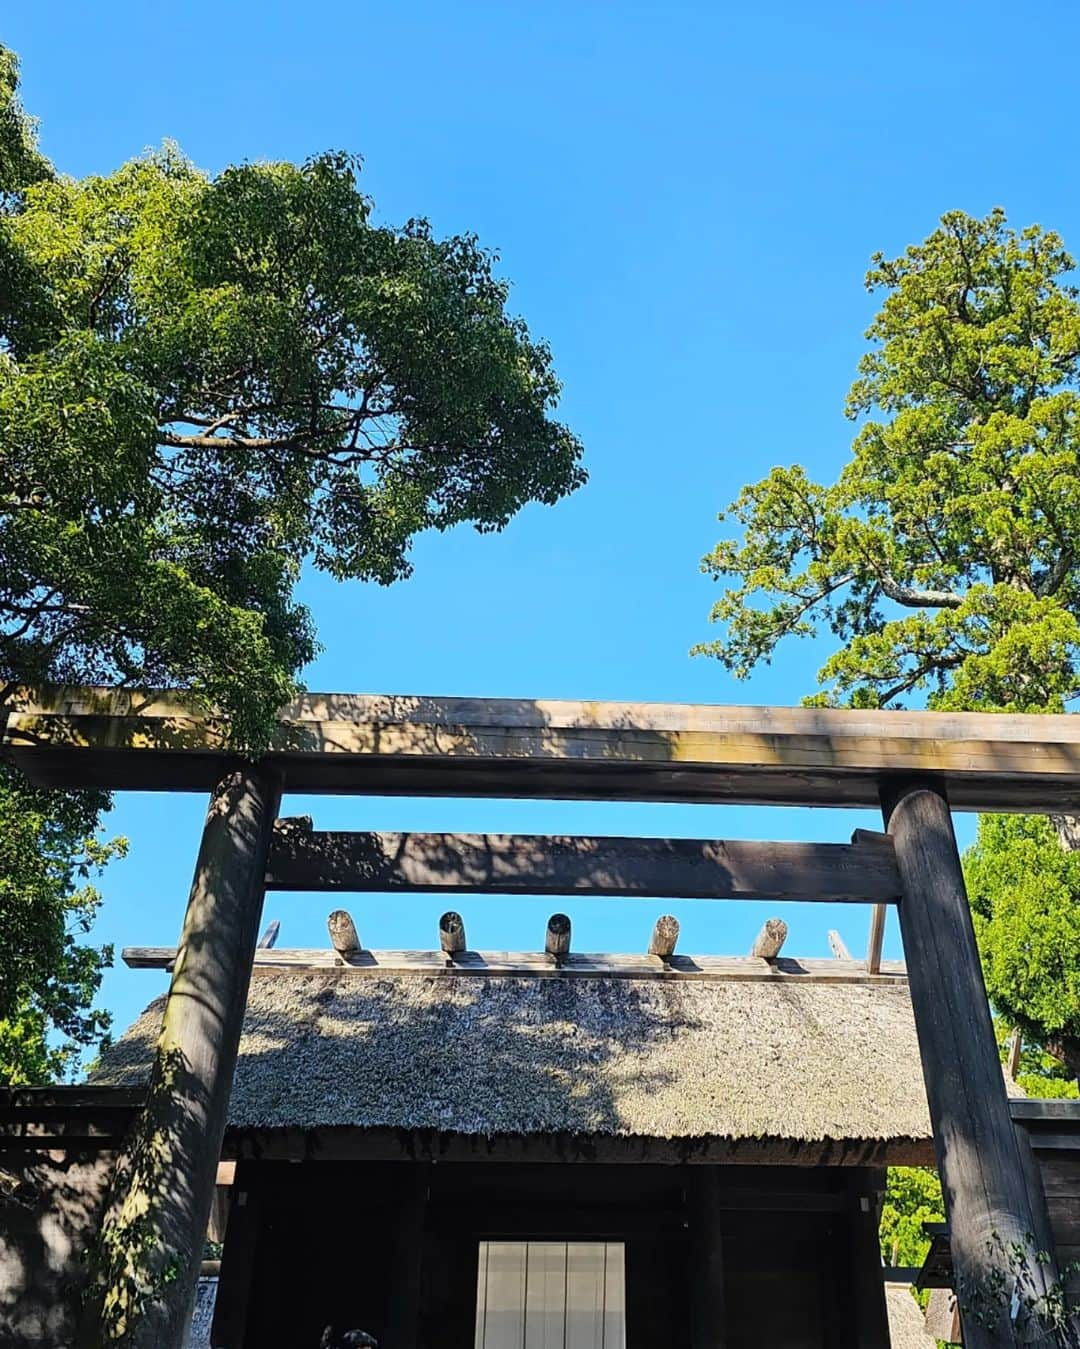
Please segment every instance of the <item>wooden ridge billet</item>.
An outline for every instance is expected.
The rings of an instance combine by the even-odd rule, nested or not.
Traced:
[[[478,834],[313,831],[296,821],[280,821],[275,829],[266,882],[271,890],[452,892],[542,895],[651,896],[661,898],[760,899],[882,903],[896,900],[901,890],[890,838],[861,831],[859,841],[850,844],[646,838]]]
[[[870,975],[862,962],[812,959],[672,955],[669,960],[645,954],[571,953],[557,958],[544,952],[463,951],[452,956],[437,950],[366,950],[344,957],[331,949],[274,948],[255,952],[254,973],[322,971],[361,975],[433,974],[454,977],[484,977],[507,976],[739,980],[792,982],[897,984],[907,981],[903,963],[883,961],[880,974]],[[168,969],[175,958],[175,947],[125,947],[121,959],[129,968]]]

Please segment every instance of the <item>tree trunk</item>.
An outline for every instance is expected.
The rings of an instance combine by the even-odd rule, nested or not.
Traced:
[[[1080,1040],[1072,1039],[1064,1039],[1060,1045],[1063,1060],[1071,1076],[1080,1084]]]
[[[1049,817],[1057,833],[1063,851],[1080,851],[1080,816],[1053,814]]]

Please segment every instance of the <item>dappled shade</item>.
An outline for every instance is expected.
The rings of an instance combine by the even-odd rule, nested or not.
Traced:
[[[761,984],[721,980],[670,983],[608,978],[560,979],[385,976],[329,971],[254,974],[228,1118],[233,1128],[356,1127],[442,1131],[470,1135],[561,1133],[686,1139],[707,1137],[809,1140],[927,1140],[930,1130],[910,1002],[904,985]],[[103,1057],[95,1080],[131,1084],[146,1077],[164,1003],[159,998]]]

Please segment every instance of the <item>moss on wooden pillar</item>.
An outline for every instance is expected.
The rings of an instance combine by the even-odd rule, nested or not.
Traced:
[[[112,1200],[94,1256],[98,1290],[88,1309],[84,1343],[133,1349],[182,1349],[191,1312],[215,1183],[254,952],[259,932],[269,843],[280,796],[280,776],[256,765],[242,765],[226,772],[212,793],[155,1057],[147,1104],[117,1171]]]
[[[1047,1230],[1042,1186],[1028,1185],[1010,1115],[949,807],[937,782],[909,778],[885,784],[882,803],[902,882],[899,917],[939,1171],[943,1189],[967,1349],[1003,1349],[1007,1346],[1061,1343],[1039,1324],[1038,1307],[1046,1308],[1057,1278],[1052,1251],[1040,1254],[1037,1235]]]

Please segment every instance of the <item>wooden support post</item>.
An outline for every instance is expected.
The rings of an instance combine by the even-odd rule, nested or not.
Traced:
[[[419,1342],[429,1176],[429,1166],[415,1163],[407,1172],[393,1236],[394,1256],[389,1296],[385,1349],[415,1349]]]
[[[718,1169],[712,1165],[694,1169],[689,1179],[689,1199],[691,1234],[690,1349],[725,1349],[724,1276],[722,1252],[721,1212]]]
[[[233,1186],[210,1342],[220,1349],[240,1349],[243,1344],[255,1270],[256,1251],[263,1217],[262,1186],[259,1182],[258,1164],[240,1162]]]
[[[1029,1235],[1045,1232],[1048,1226],[1042,1189],[1027,1181],[1009,1111],[949,807],[939,786],[931,780],[907,779],[883,784],[882,808],[894,844],[903,890],[898,912],[949,1229],[967,1349],[994,1349],[1054,1341],[1040,1338],[1013,1297],[1010,1253],[1014,1246],[1027,1253],[1028,1292],[1037,1299],[1050,1289],[1057,1277],[1052,1250],[1047,1264],[1038,1260]],[[1004,1277],[1005,1296],[994,1297],[994,1284]]]
[[[224,1186],[219,1184],[215,1186],[207,1232],[207,1237],[209,1241],[219,1244],[224,1244],[227,1227],[228,1215],[232,1199],[231,1186]]]
[[[107,1248],[117,1253],[105,1272],[104,1296],[96,1311],[104,1317],[93,1343],[104,1346],[121,1340],[125,1349],[182,1349],[188,1330],[202,1258],[259,925],[271,831],[280,798],[279,774],[250,764],[226,772],[211,796],[144,1109],[117,1173],[116,1189],[106,1220]]]
[[[1022,1030],[1015,1028],[1010,1038],[1007,1065],[1010,1078],[1016,1082],[1019,1073],[1023,1046]]]
[[[671,915],[662,915],[655,924],[648,949],[648,954],[660,957],[665,960],[669,960],[675,951],[680,929],[678,919]]]
[[[883,945],[887,914],[887,907],[883,904],[876,904],[872,907],[866,959],[867,973],[876,974],[880,971]]]
[[[774,960],[779,954],[787,935],[788,929],[787,925],[781,918],[769,918],[759,932],[751,948],[750,955],[768,960]]]
[[[886,1185],[886,1173],[861,1169],[844,1168],[844,1178],[850,1205],[848,1214],[847,1275],[854,1329],[851,1339],[860,1349],[889,1349],[890,1338],[879,1241],[880,1201]]]
[[[556,913],[549,918],[546,931],[545,950],[547,954],[557,957],[562,957],[569,953],[571,942],[571,920],[566,914]]]
[[[443,952],[449,955],[458,954],[466,949],[466,938],[464,921],[461,915],[454,911],[448,911],[442,915],[439,921],[439,930],[440,946]]]

